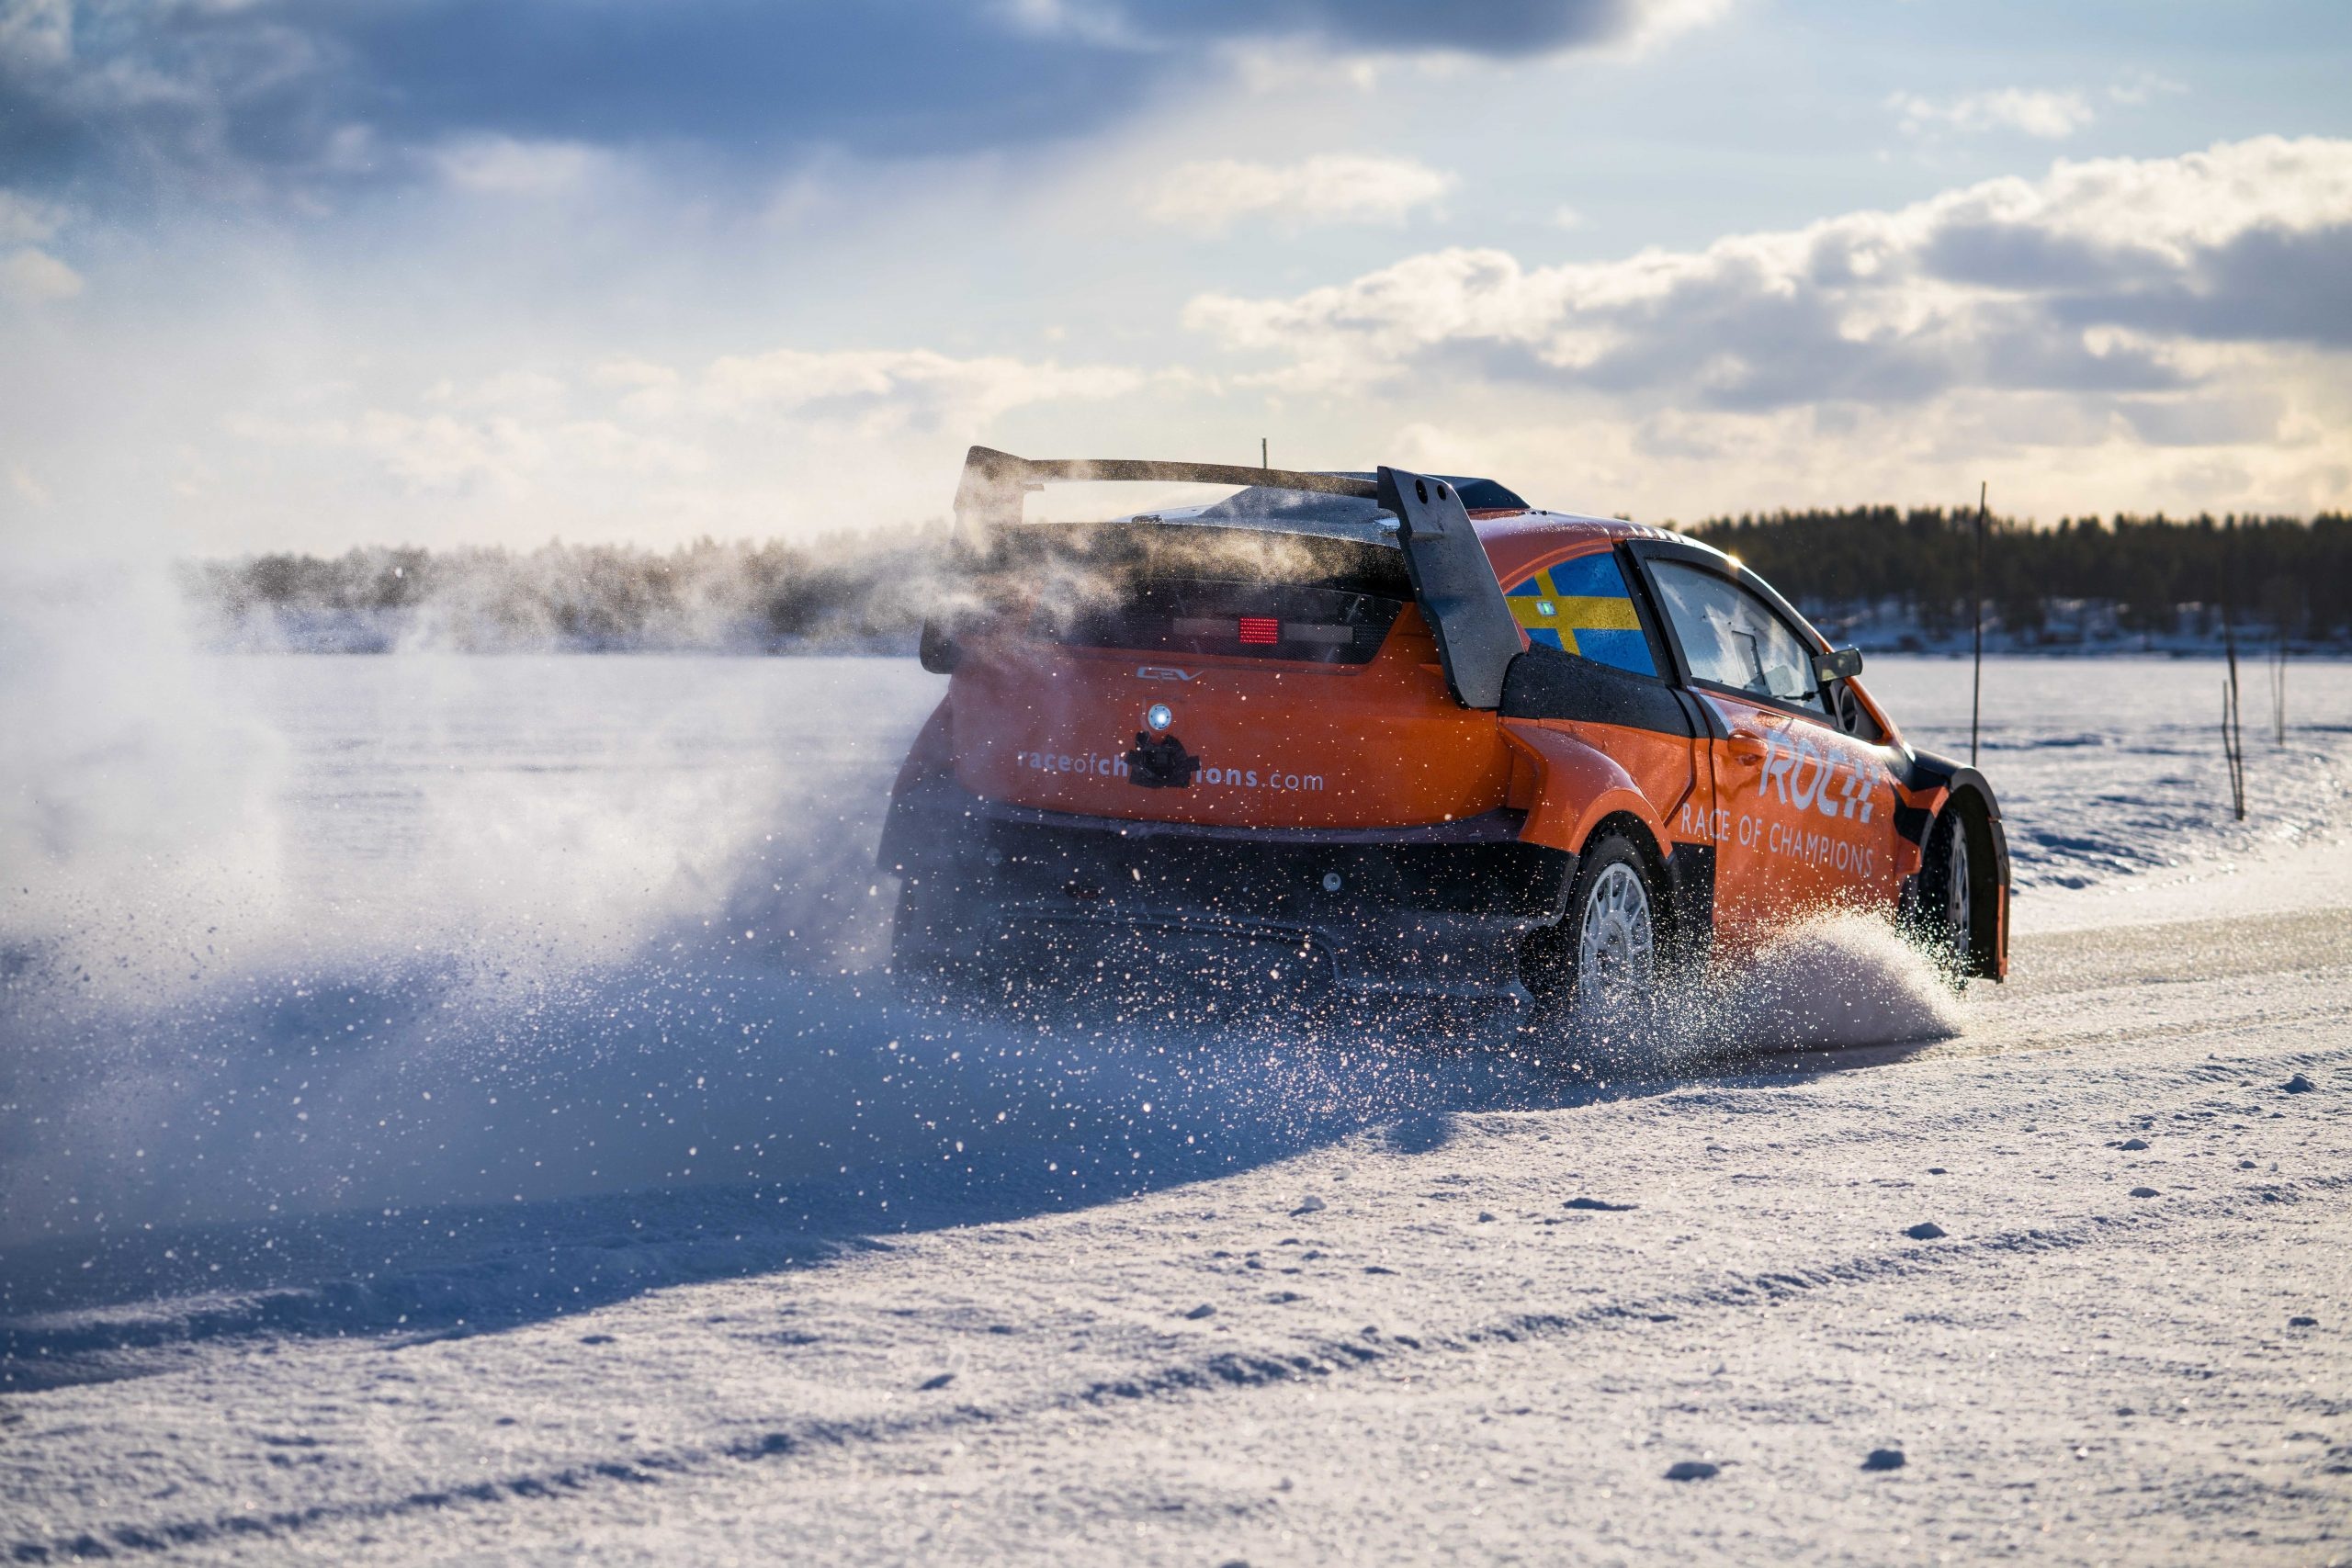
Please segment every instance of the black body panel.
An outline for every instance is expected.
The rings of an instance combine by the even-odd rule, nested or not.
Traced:
[[[1500,711],[1505,717],[1568,720],[1614,725],[1688,738],[1696,734],[1685,705],[1666,682],[1555,649],[1536,646],[1521,652],[1510,664],[1501,692]]]
[[[1446,481],[1384,467],[1378,470],[1378,501],[1401,519],[1401,544],[1419,604],[1436,639],[1448,687],[1457,702],[1471,709],[1493,709],[1498,705],[1508,667],[1523,647],[1522,636],[1488,558],[1459,495]]]
[[[1681,841],[1663,865],[1669,918],[1668,933],[1674,961],[1695,969],[1707,962],[1712,951],[1714,925],[1716,852],[1713,846]]]
[[[2011,869],[1998,801],[1984,775],[1973,768],[1931,752],[1916,750],[1905,784],[1915,791],[1941,785],[1955,794],[1970,790],[1982,798],[1988,817],[1998,882],[2003,886],[2010,886]],[[1905,831],[1904,836],[1916,843],[1922,841],[1927,829],[1927,813],[1918,810],[1918,832]],[[1905,824],[1905,807],[1897,807],[1898,828]]]
[[[1077,816],[987,802],[941,774],[913,783],[893,802],[877,860],[978,946],[1008,964],[1085,962],[1089,931],[1108,942],[1136,931],[1238,947],[1263,942],[1317,953],[1332,985],[1347,993],[1527,1002],[1517,958],[1529,931],[1558,923],[1577,863],[1574,854],[1519,840],[1524,814],[1507,810],[1451,823],[1383,829],[1246,829]],[[897,951],[917,962],[922,941],[910,951],[902,937]]]

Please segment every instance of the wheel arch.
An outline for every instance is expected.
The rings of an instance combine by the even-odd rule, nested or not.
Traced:
[[[1968,971],[1972,976],[1999,980],[2006,978],[2009,867],[2005,836],[1993,797],[1980,778],[1956,781],[1937,818],[1951,817],[1956,829],[1967,834],[1971,911]]]
[[[1976,769],[1930,752],[1915,752],[1906,784],[1915,792],[1926,794],[1926,809],[1917,811],[1916,827],[1904,821],[1906,812],[1898,811],[1898,826],[1923,852],[1947,818],[1968,834],[1972,911],[1968,974],[1978,978],[2005,979],[2007,968],[2008,907],[2012,870],[1998,800],[1988,781]]]
[[[1504,739],[1531,761],[1535,773],[1533,796],[1520,835],[1521,840],[1578,854],[1603,821],[1623,816],[1639,827],[1651,843],[1660,866],[1665,863],[1669,838],[1663,818],[1623,765],[1597,748],[1571,735],[1530,722],[1505,721],[1501,727]]]

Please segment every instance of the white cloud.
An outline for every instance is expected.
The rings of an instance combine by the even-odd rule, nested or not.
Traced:
[[[577,493],[583,484],[609,486],[695,475],[708,468],[709,455],[691,441],[639,429],[610,418],[536,419],[507,413],[465,415],[371,407],[348,416],[289,422],[240,413],[223,421],[227,433],[254,446],[364,460],[410,497],[478,497],[504,503],[541,502]]]
[[[1222,160],[1186,163],[1166,175],[1145,203],[1146,215],[1161,223],[1218,231],[1244,217],[1268,216],[1293,226],[1342,222],[1401,222],[1415,209],[1439,200],[1456,185],[1456,176],[1408,158],[1327,153],[1283,165]]]
[[[496,136],[464,139],[441,147],[432,160],[448,184],[466,190],[492,195],[529,195],[562,193],[582,186],[612,162],[611,154],[580,142],[555,141],[526,141]]]
[[[1530,268],[1504,251],[1448,248],[1285,300],[1201,295],[1186,308],[1186,323],[1238,350],[1272,350],[1290,359],[1282,378],[1310,386],[1391,373],[1430,353],[1476,351],[1499,369],[1623,389],[1683,386],[1731,402],[1917,396],[1962,381],[2061,385],[2086,375],[2166,379],[2160,355],[2173,338],[2255,340],[2344,330],[2324,297],[2295,300],[2278,291],[2289,281],[2328,289],[2324,248],[2352,230],[2352,141],[2260,139],[2174,159],[2060,163],[2040,182],[2008,178],[1955,190],[1898,211],[1860,211],[1796,231],[1728,236],[1702,252],[1646,251],[1621,261]],[[2150,335],[2127,342],[2083,335],[2099,326],[2132,327]]]
[[[21,464],[12,463],[6,466],[10,487],[22,500],[35,507],[45,508],[51,503],[51,494],[29,469]]]
[[[386,480],[404,497],[467,502],[552,519],[552,532],[634,508],[643,517],[678,510],[681,489],[717,479],[694,493],[702,516],[744,520],[743,489],[772,473],[780,459],[879,468],[901,436],[925,451],[924,494],[944,490],[947,450],[982,435],[990,421],[1028,404],[1114,399],[1144,384],[1140,374],[1112,367],[1065,367],[996,356],[959,358],[928,351],[785,351],[721,358],[691,372],[644,360],[611,359],[571,379],[533,367],[435,384],[401,400],[342,389],[330,409],[230,415],[223,426],[249,448],[292,463],[322,462],[341,485]]]
[[[73,0],[14,0],[0,9],[0,62],[28,67],[58,67],[69,62],[73,54]]]
[[[592,385],[617,392],[620,409],[639,418],[662,418],[675,411],[679,403],[685,378],[673,367],[634,358],[609,360],[596,367],[589,375]]]
[[[42,250],[27,246],[0,258],[0,295],[22,304],[36,304],[70,299],[82,293],[85,280],[68,265]]]
[[[1625,44],[1634,53],[1653,49],[1686,32],[1713,24],[1731,10],[1735,0],[1651,0],[1634,13]]]
[[[1733,0],[1508,0],[1503,4],[1442,6],[1359,5],[1347,0],[1302,0],[1253,7],[1201,6],[1191,0],[995,0],[990,8],[1013,26],[1042,35],[1078,39],[1120,50],[1164,49],[1186,38],[1213,39],[1229,50],[1274,43],[1312,43],[1328,55],[1360,58],[1456,56],[1514,59],[1645,48],[1717,19],[1731,8]]]
[[[0,187],[0,244],[37,244],[51,239],[64,224],[65,213],[53,205]]]
[[[84,291],[85,281],[72,267],[41,247],[65,226],[67,215],[60,207],[0,187],[0,298],[25,306],[71,299]]]
[[[2154,482],[2158,467],[2126,472],[2120,453],[2157,446],[2224,448],[2262,493],[2342,504],[2352,486],[2345,457],[2296,437],[2352,400],[2352,322],[2341,310],[2342,278],[2352,265],[2352,141],[2263,139],[2171,159],[2058,162],[2044,178],[1991,180],[1894,211],[1859,211],[1797,230],[1728,236],[1700,251],[1647,251],[1615,261],[1538,268],[1501,250],[1442,249],[1293,298],[1196,297],[1184,319],[1227,349],[1271,361],[1255,378],[1271,389],[1423,409],[1483,407],[1621,425],[1629,460],[1654,441],[1736,465],[1800,431],[1821,462],[1878,471],[1907,466],[1955,441],[2013,454],[2035,446],[2109,453],[2118,488]],[[1785,473],[1802,466],[1786,455],[1762,465]]]
[[[1914,136],[1938,128],[1965,132],[2007,129],[2046,140],[2062,140],[2092,122],[2097,116],[2081,92],[2007,88],[1937,100],[1900,91],[1890,96],[1884,105],[1900,117],[1901,130]]]
[[[786,412],[810,419],[850,420],[868,430],[943,423],[975,424],[1031,403],[1120,397],[1143,384],[1142,375],[1123,367],[1030,362],[1005,356],[957,358],[929,350],[859,350],[821,352],[785,349],[756,355],[723,357],[711,365],[696,381],[696,401],[705,411],[743,418]]]
[[[2185,84],[2143,70],[2109,85],[2106,96],[2116,104],[2134,107],[2152,102],[2156,96],[2184,94],[2188,90]]]

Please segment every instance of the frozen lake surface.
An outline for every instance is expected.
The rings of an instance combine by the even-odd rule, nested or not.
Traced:
[[[869,858],[890,775],[944,683],[903,660],[396,657],[208,660],[152,671],[49,713],[12,829],[28,852],[0,943],[0,1373],[6,1412],[128,1450],[211,1443],[180,1504],[133,1505],[151,1466],[57,1442],[114,1480],[68,1493],[46,1460],[0,1483],[28,1546],[178,1523],[192,1551],[233,1548],[235,1499],[273,1495],[220,1422],[338,1452],[316,1524],[267,1527],[331,1557],[384,1521],[401,1556],[485,1549],[505,1526],[400,1500],[635,1464],[602,1429],[578,1348],[617,1332],[696,1348],[691,1367],[634,1358],[619,1381],[684,1478],[712,1456],[802,1451],[808,1421],[840,1418],[898,1443],[899,1398],[939,1375],[1012,1425],[1092,1388],[1257,1387],[1366,1323],[1422,1325],[1410,1342],[1500,1345],[1562,1332],[1611,1269],[1664,1322],[1723,1310],[1686,1240],[1744,1279],[1896,1280],[1849,1258],[1853,1214],[1900,1236],[1922,1165],[1995,1142],[2034,1148],[2044,1120],[2104,1131],[2048,1166],[2047,1215],[1984,1191],[1933,1210],[1991,1235],[2106,1235],[2109,1149],[2146,1114],[2241,1117],[2245,1157],[2278,1171],[2341,1140],[2312,1122],[2297,1154],[2253,1111],[2214,1111],[2208,1050],[2312,1071],[2328,1093],[2283,1103],[2314,1114],[2340,1100],[2346,915],[2331,905],[2237,935],[2130,937],[2141,890],[2185,874],[2226,914],[2235,868],[2341,868],[2352,769],[2352,667],[2294,668],[2286,745],[2274,745],[2261,667],[2246,668],[2251,819],[2229,820],[2218,738],[2221,668],[2209,660],[1988,661],[1983,767],[2003,797],[2019,880],[2020,981],[1955,1004],[1892,940],[1844,928],[1813,933],[1747,1004],[1649,1059],[1553,1051],[1404,1015],[1335,1029],[1277,1017],[1204,1029],[1065,1017],[970,1019],[895,1004],[878,970],[892,888]],[[446,1343],[422,1409],[459,1431],[523,1415],[527,1435],[362,1461],[346,1446],[399,1415],[291,1419]],[[1880,659],[1866,675],[1917,745],[1966,754],[1967,664]],[[628,1554],[722,1547],[627,1488],[582,1517]],[[1544,1262],[1563,1195],[1589,1192],[1643,1213],[1597,1212],[1640,1242]],[[847,1558],[916,1551],[880,1525],[904,1503],[860,1493],[833,1544]],[[2185,1229],[2145,1269],[2142,1290],[2220,1255],[2222,1231]],[[1248,1327],[1227,1284],[1292,1300],[1305,1340]],[[1474,1430],[1502,1386],[1454,1369],[1446,1420]],[[1084,1510],[1028,1544],[1045,1557],[1113,1540]],[[1958,1300],[1996,1300],[2013,1258],[1986,1240]],[[768,1518],[774,1507],[680,1480],[709,1518]],[[1208,1410],[1168,1414],[1163,1433],[1216,1448],[1235,1438]],[[2220,1308],[2177,1350],[2204,1355],[2264,1303]],[[1476,1210],[1491,1258],[1432,1219],[1441,1197]],[[990,1326],[1067,1353],[998,1367]],[[2328,1187],[2262,1216],[2339,1224]],[[2084,1076],[2059,1059],[2089,1039],[2132,1070]],[[770,1392],[796,1413],[737,1410],[711,1382]],[[742,1343],[686,1326],[749,1313],[766,1325]],[[1786,1362],[1744,1369],[1749,1404],[1793,1375]],[[1339,1519],[1365,1501],[1337,1471],[1317,1482]],[[1347,1264],[1275,1261],[1276,1231]],[[1809,1483],[1756,1455],[1756,1482],[1802,1496]],[[1006,1437],[1003,1463],[1079,1464]],[[2308,1278],[2343,1312],[2341,1253]],[[1178,1529],[1177,1557],[1237,1551]],[[1917,1325],[1888,1340],[1924,1354],[1943,1342]],[[1991,1513],[1952,1540],[2007,1539]],[[262,1354],[282,1371],[219,1382]],[[1216,1467],[1164,1484],[1216,1491]],[[1673,1356],[1641,1375],[1676,1387]],[[2257,1248],[2233,1268],[2287,1267]]]
[[[365,925],[392,914],[435,928],[458,910],[621,934],[665,901],[691,908],[753,842],[763,853],[838,871],[869,850],[892,774],[945,682],[902,660],[519,656],[496,659],[258,659],[220,661],[215,671],[287,745],[277,816],[297,900]],[[2250,824],[2232,822],[2219,731],[2223,667],[2214,660],[1995,659],[1986,664],[1980,761],[2004,801],[2020,888],[2066,887],[2294,837],[2335,821],[2344,804],[2352,744],[2352,663],[2315,663],[2290,671],[2290,743],[2273,743],[2266,670],[2251,660],[2241,671],[2248,723]],[[1971,671],[1964,661],[1896,657],[1872,660],[1866,676],[1916,746],[1967,757]]]

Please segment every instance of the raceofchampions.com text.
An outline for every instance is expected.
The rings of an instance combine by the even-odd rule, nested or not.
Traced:
[[[1193,782],[1200,785],[1297,793],[1320,793],[1326,788],[1323,775],[1295,773],[1272,766],[1262,769],[1204,765],[1196,770]],[[1097,753],[1068,754],[1020,751],[1013,756],[1017,766],[1043,773],[1125,778],[1130,771],[1125,758]]]

